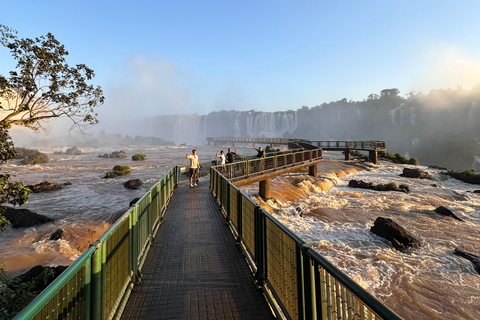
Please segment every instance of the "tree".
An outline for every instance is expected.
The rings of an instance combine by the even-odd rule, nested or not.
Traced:
[[[78,127],[81,131],[84,127],[98,123],[97,115],[93,108],[104,103],[104,98],[102,89],[86,83],[95,77],[94,71],[83,64],[77,64],[74,68],[68,65],[65,58],[69,53],[65,48],[51,33],[34,39],[20,39],[16,36],[17,32],[3,25],[0,25],[0,43],[9,50],[17,63],[15,71],[11,71],[8,79],[0,74],[0,125],[7,130],[13,125],[18,125],[30,128],[34,130],[47,129],[41,124],[49,118],[68,117],[73,121],[72,127]]]
[[[14,205],[22,205],[27,203],[30,190],[20,182],[14,182],[10,181],[10,173],[0,174],[0,231],[3,231],[9,223],[2,214],[4,210],[3,204],[8,203]],[[9,135],[7,130],[0,125],[0,165],[14,158],[15,154],[14,146]]]
[[[15,155],[14,145],[7,131],[14,125],[20,125],[34,130],[47,129],[42,125],[46,119],[65,117],[71,119],[73,123],[72,127],[78,127],[81,131],[84,127],[98,123],[97,115],[93,108],[104,103],[103,90],[87,83],[94,77],[94,71],[83,64],[79,64],[74,67],[68,65],[65,58],[68,54],[65,48],[51,33],[34,39],[20,39],[16,36],[17,32],[4,25],[0,25],[0,44],[9,49],[16,62],[16,70],[9,73],[9,79],[0,74],[0,165],[13,159]],[[1,205],[9,203],[15,206],[27,203],[29,190],[20,182],[11,182],[9,172],[0,174],[0,231],[4,229],[8,222],[2,214]]]

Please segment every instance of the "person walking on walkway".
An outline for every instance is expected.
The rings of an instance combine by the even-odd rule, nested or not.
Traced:
[[[197,185],[197,172],[200,167],[199,162],[198,155],[196,154],[196,150],[192,150],[192,155],[186,154],[186,158],[190,159],[190,182],[191,188],[196,187]]]

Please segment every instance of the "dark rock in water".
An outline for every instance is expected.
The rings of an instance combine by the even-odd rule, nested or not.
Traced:
[[[371,183],[364,182],[363,180],[353,180],[349,181],[349,187],[356,188],[371,189],[375,189],[375,186]]]
[[[3,207],[5,211],[3,213],[7,220],[11,222],[12,227],[15,228],[29,227],[46,223],[54,221],[53,220],[43,215],[34,212],[27,209],[17,209],[9,207]]]
[[[41,292],[68,267],[66,266],[61,266],[53,267],[37,265],[26,272],[14,278],[19,280],[20,283],[30,283],[29,289],[34,292]]]
[[[78,155],[82,154],[81,149],[80,151],[77,147],[73,147],[68,149],[65,151],[65,154],[70,155]]]
[[[456,248],[453,253],[456,255],[460,256],[472,262],[476,271],[480,274],[480,256],[460,250],[461,249]]]
[[[139,200],[141,199],[138,197],[139,198],[135,198],[131,201],[130,201],[129,205],[130,207],[135,205],[138,201]]]
[[[60,189],[64,187],[64,186],[71,185],[70,181],[62,184],[52,183],[45,181],[35,185],[28,185],[27,187],[35,193],[45,192],[48,191],[52,191]]]
[[[63,234],[63,230],[61,229],[57,229],[49,238],[49,240],[53,240],[54,241],[61,239]]]
[[[378,217],[370,230],[373,233],[390,241],[394,248],[398,250],[404,250],[410,247],[419,246],[420,242],[415,238],[407,233],[405,229],[396,223],[391,219],[388,218]]]
[[[399,175],[403,177],[414,178],[424,179],[428,178],[428,173],[422,170],[418,169],[404,168],[402,174]]]
[[[97,157],[106,158],[121,158],[126,157],[126,155],[125,151],[121,150],[119,151],[115,151],[109,154],[106,154],[100,155]]]
[[[480,193],[480,190],[474,190],[473,193]]]
[[[455,215],[452,211],[446,208],[446,207],[441,206],[437,208],[433,211],[444,216],[448,216],[460,221],[465,221]]]
[[[129,180],[122,185],[128,189],[133,189],[131,190],[137,189],[144,183],[139,179],[131,179],[133,180]]]

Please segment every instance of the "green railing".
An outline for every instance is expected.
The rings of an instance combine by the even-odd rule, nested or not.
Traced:
[[[212,167],[210,172],[211,188],[234,235],[244,251],[257,283],[264,291],[271,305],[279,317],[283,314],[287,319],[298,319],[307,320],[320,319],[324,320],[331,319],[377,319],[402,320],[398,316],[310,247],[301,239],[262,208],[233,184],[229,181],[228,177],[218,171],[219,167]]]
[[[68,268],[33,301],[13,319],[90,319],[94,320],[119,318],[132,289],[141,276],[140,272],[146,256],[178,181],[183,180],[182,167],[173,167],[152,188],[94,243]]]

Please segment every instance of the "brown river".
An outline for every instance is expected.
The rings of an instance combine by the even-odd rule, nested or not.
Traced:
[[[479,185],[471,185],[442,176],[437,170],[419,166],[430,173],[433,178],[424,180],[399,177],[404,166],[382,161],[377,165],[365,165],[353,162],[345,163],[339,154],[325,152],[325,160],[319,164],[318,177],[314,178],[300,172],[272,179],[273,200],[264,202],[257,198],[258,186],[254,184],[243,188],[277,218],[354,280],[404,319],[480,319],[480,277],[470,261],[452,254],[456,247],[480,256],[480,194],[471,191],[480,189]],[[83,153],[77,156],[53,155],[53,151],[63,151],[67,148],[38,149],[49,155],[50,161],[46,164],[31,166],[21,166],[14,162],[3,166],[2,170],[10,172],[15,180],[31,185],[46,181],[60,183],[69,182],[73,183],[60,190],[46,193],[31,194],[29,203],[25,207],[54,219],[53,223],[30,228],[14,229],[10,227],[0,234],[0,258],[9,274],[15,275],[38,264],[53,265],[70,265],[87,247],[103,233],[120,214],[126,211],[131,200],[142,195],[174,164],[187,164],[185,156],[193,147],[153,147],[131,146],[122,148],[82,149]],[[379,216],[392,219],[420,241],[420,247],[403,252],[393,249],[389,243],[368,231]],[[394,182],[398,184],[405,183],[410,186],[410,193],[385,192],[348,188],[350,179],[362,180],[376,184]],[[129,165],[133,171],[127,176],[103,180],[103,176],[115,165]],[[197,148],[201,163],[214,160],[217,147],[203,146]],[[465,222],[437,215],[433,210],[445,205]],[[127,180],[139,178],[145,183],[139,190],[128,190],[121,185]],[[99,154],[108,153],[124,149],[128,156],[121,159],[98,158]],[[50,234],[58,228],[64,229],[64,238],[58,241],[47,240]],[[131,156],[137,153],[147,154],[147,161],[132,161]],[[237,148],[240,155],[251,155],[255,153],[252,148],[245,149]],[[302,218],[298,215],[297,207],[303,214]]]

